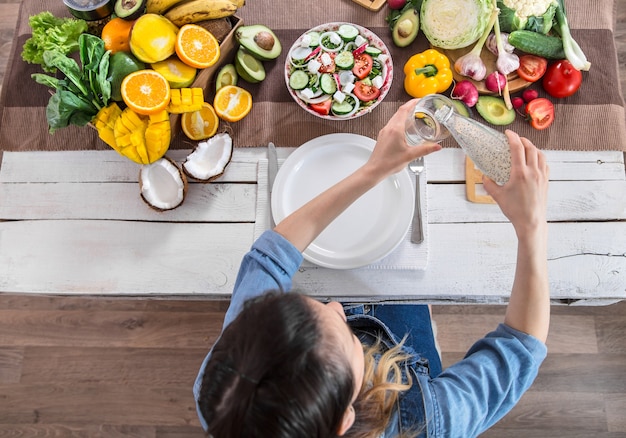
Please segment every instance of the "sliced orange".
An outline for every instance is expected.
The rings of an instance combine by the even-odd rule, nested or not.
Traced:
[[[129,74],[123,80],[121,86],[121,93],[123,100],[129,108],[140,114],[147,115],[154,114],[162,110],[166,109],[170,102],[171,92],[168,81],[159,73],[150,69],[144,69]]]
[[[219,43],[212,33],[200,26],[195,24],[186,24],[181,27],[178,32],[175,46],[175,50],[180,60],[189,65],[196,68],[206,68],[211,66],[217,62],[220,56],[220,50]]]
[[[183,132],[192,140],[203,140],[212,137],[217,131],[219,124],[219,119],[213,107],[205,101],[201,110],[183,113],[181,119],[181,124]]]
[[[134,21],[125,20],[121,18],[117,17],[112,19],[103,26],[101,34],[101,38],[104,42],[105,50],[110,50],[112,54],[120,51],[130,52],[130,37],[131,31]]]
[[[240,87],[232,85],[228,85],[219,89],[216,93],[213,106],[218,116],[222,119],[229,122],[235,122],[244,118],[250,111],[252,107],[252,95],[246,90]]]

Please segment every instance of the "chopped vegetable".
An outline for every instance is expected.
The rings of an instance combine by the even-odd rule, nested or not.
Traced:
[[[110,52],[105,51],[103,40],[93,35],[84,33],[78,38],[81,68],[74,59],[56,50],[44,51],[44,61],[46,65],[57,68],[65,75],[65,79],[59,79],[53,76],[37,73],[31,76],[37,82],[57,90],[50,98],[46,109],[46,116],[49,126],[50,133],[69,125],[83,126],[90,122],[99,111],[108,104],[111,94],[111,84],[107,79]]]
[[[434,49],[428,49],[425,51],[412,56],[406,63],[403,70],[405,74],[404,85],[405,91],[411,96],[417,98],[423,97],[429,94],[440,93],[448,89],[452,83],[453,77],[449,60],[445,55]]]
[[[486,74],[486,67],[481,57],[482,49],[489,34],[497,18],[497,10],[493,10],[487,26],[483,35],[478,41],[471,51],[457,59],[454,65],[454,68],[459,75],[470,77],[477,81],[483,80]]]
[[[498,0],[498,8],[500,9],[499,22],[501,29],[505,32],[511,32],[517,30],[529,30],[540,33],[546,34],[550,31],[552,27],[557,5],[556,0],[535,0],[531,1],[523,0]]]
[[[547,98],[537,98],[527,103],[525,111],[528,119],[532,127],[536,129],[541,130],[548,128],[553,122],[555,117],[554,112],[554,105]]]
[[[484,35],[487,28],[491,28],[489,24],[493,9],[491,0],[424,0],[421,9],[421,28],[431,45],[446,49],[455,49],[468,47]]]
[[[545,58],[533,55],[527,54],[520,57],[520,66],[517,71],[518,75],[524,80],[528,82],[536,82],[543,76],[546,71],[547,65],[547,61]]]
[[[87,31],[87,25],[86,21],[80,19],[55,17],[52,13],[45,11],[29,17],[29,24],[32,30],[32,35],[24,44],[21,56],[24,61],[33,64],[40,64],[44,71],[51,73],[57,72],[57,68],[46,64],[44,60],[44,51],[55,51],[64,55],[72,54],[79,49],[78,39],[81,34]]]

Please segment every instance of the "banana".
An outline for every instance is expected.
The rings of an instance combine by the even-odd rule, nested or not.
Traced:
[[[146,5],[146,12],[149,13],[159,14],[163,14],[169,9],[178,4],[183,2],[185,0],[147,0]]]
[[[167,18],[179,27],[185,24],[191,23],[195,23],[206,20],[217,19],[227,17],[233,15],[238,9],[235,0],[189,0],[176,5],[167,11],[164,15]]]

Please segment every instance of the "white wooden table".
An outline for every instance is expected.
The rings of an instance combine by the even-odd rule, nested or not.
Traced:
[[[191,183],[184,205],[170,212],[158,213],[147,207],[139,198],[138,167],[113,151],[49,152],[5,152],[0,170],[0,292],[47,294],[104,295],[108,296],[228,298],[232,290],[240,261],[258,233],[267,226],[267,183],[258,163],[268,154],[265,148],[237,148],[225,174],[213,184]],[[318,297],[358,301],[403,300],[437,303],[501,303],[507,300],[513,277],[517,243],[512,227],[496,206],[466,201],[464,179],[464,156],[460,149],[446,149],[427,158],[429,258],[426,270],[335,270],[317,267],[301,269],[295,279],[295,287]],[[622,152],[547,152],[552,172],[549,196],[549,264],[551,295],[555,302],[594,304],[605,304],[626,298],[626,182]],[[168,156],[181,162],[189,151],[169,151]],[[286,158],[293,148],[279,148],[279,157]]]

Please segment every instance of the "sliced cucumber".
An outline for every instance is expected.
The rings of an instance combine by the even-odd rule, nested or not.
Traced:
[[[320,87],[323,92],[330,95],[334,94],[337,90],[337,86],[335,80],[331,74],[326,73],[321,75],[320,80]]]
[[[308,34],[310,38],[309,47],[317,47],[319,44],[320,36],[319,32],[313,31],[312,31],[308,33]]]
[[[375,57],[381,54],[382,52],[383,51],[375,47],[371,46],[368,45],[365,50],[365,52],[373,57]]]
[[[291,75],[289,79],[289,84],[292,89],[297,90],[301,90],[307,87],[309,83],[309,75],[305,72],[301,70],[295,70]]]
[[[357,28],[351,25],[347,24],[344,24],[339,26],[337,32],[341,37],[344,41],[352,41],[356,39],[356,38],[359,34],[359,32]]]
[[[355,104],[351,99],[347,98],[341,103],[335,101],[331,106],[331,110],[334,114],[339,115],[343,115],[348,114],[354,110],[356,102]]]
[[[350,51],[343,51],[338,53],[335,59],[335,63],[338,68],[343,70],[347,70],[351,69],[354,65],[354,54]]]

